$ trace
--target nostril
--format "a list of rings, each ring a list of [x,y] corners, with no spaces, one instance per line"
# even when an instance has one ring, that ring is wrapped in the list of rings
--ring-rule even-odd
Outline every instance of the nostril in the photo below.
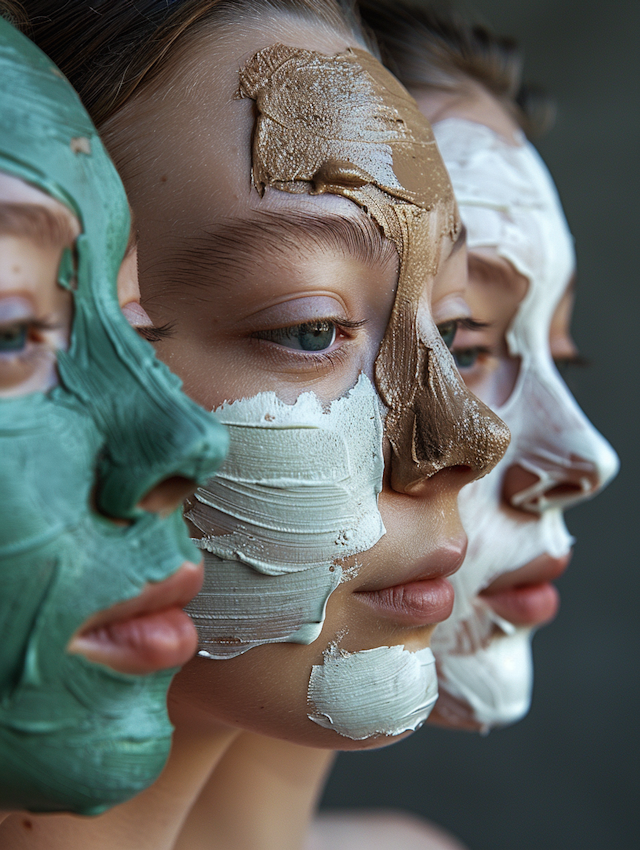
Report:
[[[153,487],[138,503],[138,507],[145,511],[162,515],[166,515],[172,512],[182,504],[186,498],[193,494],[197,486],[196,481],[180,476],[173,476],[163,480]]]
[[[512,465],[506,470],[503,481],[503,498],[509,505],[516,506],[518,501],[517,496],[522,493],[528,491],[541,481],[539,476],[529,471],[518,465]]]

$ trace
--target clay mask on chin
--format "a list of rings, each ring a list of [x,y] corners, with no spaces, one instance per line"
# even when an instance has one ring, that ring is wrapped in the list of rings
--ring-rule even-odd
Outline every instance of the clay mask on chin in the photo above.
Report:
[[[162,479],[173,475],[204,480],[213,474],[224,453],[227,438],[220,426],[179,391],[179,381],[156,359],[151,346],[136,335],[119,310],[115,283],[129,234],[129,211],[123,187],[80,100],[57,68],[31,42],[0,18],[0,171],[25,182],[68,207],[83,230],[75,245],[77,270],[69,252],[64,252],[58,278],[72,293],[74,314],[69,350],[58,352],[58,385],[47,391],[0,399],[0,799],[0,809],[63,810],[95,814],[140,792],[156,779],[168,755],[172,728],[165,707],[172,670],[144,676],[122,674],[65,651],[74,632],[93,614],[139,594],[146,583],[168,579],[185,560],[198,560],[178,509],[165,519],[137,508],[140,498]],[[107,516],[129,519],[117,526]]]
[[[514,147],[484,125],[453,117],[434,125],[435,136],[450,174],[464,223],[467,227],[469,248],[492,248],[529,280],[529,288],[506,335],[511,356],[520,357],[520,370],[512,395],[496,412],[509,426],[513,439],[503,459],[491,474],[463,489],[458,503],[470,544],[462,569],[451,579],[457,592],[453,615],[435,631],[432,644],[439,666],[441,688],[467,706],[475,720],[486,727],[514,722],[528,712],[532,680],[530,649],[531,628],[516,628],[500,619],[477,594],[500,574],[516,569],[545,553],[557,557],[567,553],[572,541],[563,521],[563,508],[580,500],[580,496],[560,497],[548,491],[564,481],[565,471],[583,463],[585,497],[594,493],[587,477],[597,473],[602,488],[616,473],[619,464],[613,450],[582,413],[554,366],[549,345],[551,319],[571,277],[575,263],[572,239],[551,177],[535,149],[522,136]],[[536,515],[537,522],[517,522],[499,508],[503,476],[510,464],[517,464],[539,477],[539,483],[515,496],[514,503]]]

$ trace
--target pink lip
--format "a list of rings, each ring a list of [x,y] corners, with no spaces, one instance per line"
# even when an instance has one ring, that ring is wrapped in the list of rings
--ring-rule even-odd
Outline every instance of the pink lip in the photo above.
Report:
[[[86,621],[70,642],[67,648],[69,652],[83,655],[92,662],[103,664],[119,672],[136,675],[141,675],[182,665],[192,657],[197,647],[197,633],[191,620],[182,609],[200,590],[204,574],[202,565],[184,562],[178,571],[163,582],[148,584],[139,596],[98,613]]]
[[[445,578],[457,571],[463,562],[466,550],[466,537],[446,548],[441,549],[429,558],[428,562],[417,565],[408,573],[403,581],[391,586],[366,588],[357,591],[355,595],[383,616],[393,620],[397,625],[411,627],[432,625],[447,619],[451,615],[454,599],[454,589]]]
[[[556,616],[559,606],[559,593],[551,582],[564,573],[571,559],[571,552],[558,559],[544,554],[515,571],[502,574],[480,594],[497,614],[515,625],[531,626],[540,625],[550,621]]]

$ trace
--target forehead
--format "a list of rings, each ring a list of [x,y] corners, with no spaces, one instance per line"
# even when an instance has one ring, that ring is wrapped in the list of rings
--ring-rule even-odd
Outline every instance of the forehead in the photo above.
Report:
[[[203,31],[190,46],[189,55],[179,58],[170,87],[162,81],[162,100],[150,90],[114,121],[116,133],[125,137],[134,126],[135,139],[130,139],[132,155],[136,149],[151,167],[144,173],[125,174],[135,206],[163,204],[168,214],[155,227],[184,236],[206,222],[238,218],[266,210],[302,209],[321,216],[330,205],[318,197],[285,193],[273,187],[262,199],[251,185],[252,152],[251,147],[255,121],[255,105],[250,99],[237,99],[241,70],[256,52],[279,41],[298,50],[321,51],[328,58],[357,47],[349,37],[321,30],[308,22],[289,19],[286,28],[278,18],[256,27],[250,23],[239,32],[237,27],[227,36]],[[356,63],[344,63],[333,72],[309,62],[295,72],[297,90],[278,90],[279,107],[288,96],[290,108],[297,109],[302,101],[305,109],[321,97],[324,115],[329,113],[336,139],[354,138],[363,128],[355,119],[367,111],[374,122],[377,109],[393,112],[398,101],[402,101],[403,117],[411,128],[419,122],[425,144],[435,151],[432,133],[410,98],[371,56],[359,50],[358,61],[368,63],[370,100],[359,104],[359,111],[338,108],[337,95],[357,70]],[[413,202],[429,194],[426,206],[434,196],[431,185],[425,193],[413,185],[420,179],[420,170],[407,168],[400,182],[388,168],[387,179],[374,180],[381,185],[395,180],[394,191]],[[385,158],[400,170],[402,148],[409,153],[408,160],[415,164],[423,160],[409,152],[410,144],[398,145],[395,160],[389,145],[377,159],[378,168]],[[371,138],[363,139],[350,164],[367,169],[367,152],[373,147]],[[335,198],[340,214],[362,216],[363,212],[351,201]],[[443,169],[444,191],[450,191],[450,184]],[[309,148],[309,139],[298,139],[297,144]],[[396,133],[399,141],[403,131],[401,127]],[[133,148],[142,141],[142,150]],[[384,76],[384,87],[377,76]]]

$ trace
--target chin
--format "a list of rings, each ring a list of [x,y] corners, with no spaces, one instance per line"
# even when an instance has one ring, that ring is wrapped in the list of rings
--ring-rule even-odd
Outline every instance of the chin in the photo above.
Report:
[[[510,634],[500,633],[493,637],[487,645],[469,654],[444,653],[438,656],[438,673],[440,696],[429,721],[437,725],[455,729],[486,732],[491,729],[510,725],[522,719],[530,710],[533,678],[533,667],[531,649],[532,628],[514,628]]]

